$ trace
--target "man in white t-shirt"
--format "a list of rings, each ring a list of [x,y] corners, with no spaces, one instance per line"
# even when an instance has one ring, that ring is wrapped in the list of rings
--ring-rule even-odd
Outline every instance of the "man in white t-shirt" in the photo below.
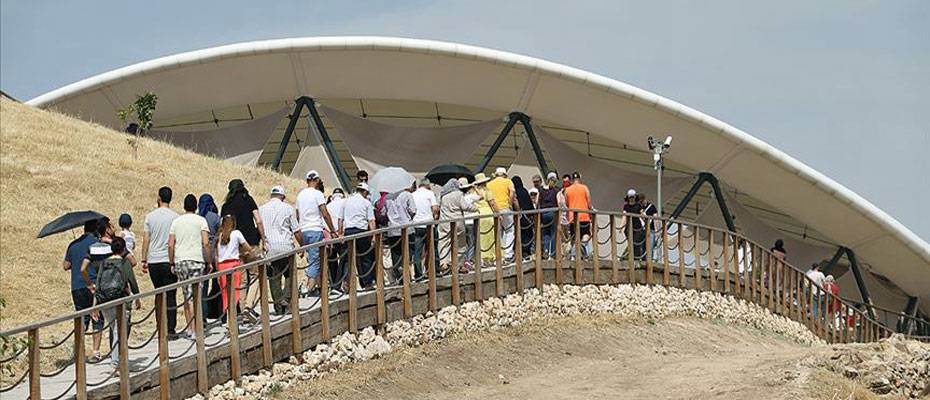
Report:
[[[146,215],[144,220],[141,253],[142,272],[149,274],[154,288],[158,288],[176,283],[178,277],[171,271],[168,252],[168,241],[171,223],[179,215],[170,208],[173,192],[169,186],[159,188],[158,195],[157,208]],[[172,289],[165,292],[165,296],[167,308],[167,328],[169,341],[177,339],[176,331],[177,321],[176,298],[176,290]]]
[[[296,200],[296,205],[301,236],[301,245],[307,245],[323,241],[323,230],[328,229],[334,238],[339,235],[333,224],[331,217],[326,207],[326,201],[322,192],[318,189],[322,182],[318,172],[312,169],[306,175],[307,187],[300,191]],[[307,249],[308,266],[305,272],[307,279],[303,294],[305,296],[320,294],[316,287],[320,271],[320,247],[312,247]]]
[[[814,297],[813,312],[814,315],[821,315],[818,313],[821,303],[822,305],[825,294],[823,290],[823,284],[826,276],[820,270],[821,267],[819,263],[814,263],[809,271],[808,270],[805,274],[814,284],[811,289],[815,295]]]
[[[435,194],[431,189],[431,184],[428,179],[424,178],[419,182],[419,186],[412,194],[416,208],[416,212],[412,220],[415,223],[426,223],[438,219],[440,209],[438,201]],[[414,248],[413,261],[416,267],[423,266],[422,270],[424,275],[416,278],[421,279],[425,278],[426,268],[431,266],[425,265],[427,258],[425,252],[427,245],[426,241],[427,237],[427,230],[436,228],[433,226],[416,226],[414,230]]]
[[[170,225],[168,243],[169,263],[173,273],[177,276],[179,281],[183,281],[201,276],[205,271],[205,262],[204,255],[211,257],[210,250],[209,229],[206,219],[197,214],[197,198],[192,194],[188,194],[184,199],[184,214],[174,219]],[[182,289],[184,305],[183,309],[187,324],[190,328],[181,335],[191,338],[193,332],[191,323],[193,315],[190,299],[192,295],[191,285],[184,285]]]
[[[369,198],[369,189],[367,184],[363,182],[358,184],[355,193],[348,198],[344,205],[342,217],[339,224],[346,236],[363,234],[376,228],[374,213],[374,207]],[[375,281],[375,275],[372,270],[375,252],[371,249],[372,243],[371,236],[364,236],[354,240],[357,260],[356,264],[358,281],[364,289],[371,289]],[[345,282],[349,285],[356,285],[356,282]]]

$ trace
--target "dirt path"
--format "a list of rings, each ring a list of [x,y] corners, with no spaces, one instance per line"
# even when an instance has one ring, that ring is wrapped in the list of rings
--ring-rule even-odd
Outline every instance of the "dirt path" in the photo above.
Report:
[[[517,398],[550,399],[683,398],[706,399],[710,398],[731,399],[808,398],[808,372],[798,366],[799,360],[818,351],[756,330],[693,319],[664,320],[653,324],[621,321],[608,317],[592,317],[530,326],[499,332],[455,338],[439,344],[396,352],[383,359],[363,363],[315,381],[298,385],[278,394],[278,398],[427,399],[510,399]]]

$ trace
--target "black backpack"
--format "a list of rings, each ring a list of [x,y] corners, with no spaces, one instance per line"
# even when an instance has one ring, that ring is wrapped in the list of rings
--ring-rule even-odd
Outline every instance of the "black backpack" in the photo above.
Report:
[[[127,296],[126,283],[126,278],[123,273],[123,263],[129,262],[121,257],[110,257],[98,262],[97,271],[97,279],[95,296],[98,304],[100,304]]]

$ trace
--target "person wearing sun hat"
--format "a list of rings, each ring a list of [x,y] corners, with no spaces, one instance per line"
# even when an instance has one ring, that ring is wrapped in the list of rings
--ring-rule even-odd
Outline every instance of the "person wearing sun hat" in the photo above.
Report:
[[[474,202],[466,201],[465,197],[465,193],[468,189],[469,184],[466,178],[462,177],[457,179],[451,179],[444,187],[443,194],[440,200],[440,220],[454,220],[463,218],[468,213],[476,212],[477,208],[474,204]],[[439,247],[440,269],[442,274],[450,271],[452,266],[451,261],[453,251],[459,251],[451,247],[451,235],[461,235],[465,230],[465,225],[459,220],[456,224],[456,232],[451,232],[451,223],[440,224],[439,229]]]
[[[489,216],[480,218],[477,226],[473,228],[477,231],[478,240],[475,246],[476,250],[475,254],[479,254],[482,264],[493,264],[496,255],[495,248],[494,217]],[[470,186],[473,202],[477,210],[476,215],[487,215],[499,212],[494,196],[488,187],[488,182],[492,180],[486,176],[483,172],[475,175],[475,180]],[[476,263],[475,268],[480,268],[480,264]]]

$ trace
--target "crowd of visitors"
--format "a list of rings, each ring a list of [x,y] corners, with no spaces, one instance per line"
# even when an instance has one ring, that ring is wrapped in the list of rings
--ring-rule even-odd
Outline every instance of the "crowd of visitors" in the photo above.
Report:
[[[135,269],[148,276],[156,289],[217,271],[231,270],[246,262],[288,254],[299,247],[349,235],[357,240],[312,247],[299,255],[307,264],[300,290],[301,297],[320,296],[320,268],[327,268],[331,291],[346,292],[355,284],[362,290],[371,290],[375,283],[376,253],[372,237],[363,234],[378,228],[387,228],[382,243],[390,257],[388,284],[402,281],[405,256],[411,268],[413,281],[426,279],[430,267],[441,276],[456,268],[465,273],[494,263],[498,250],[508,262],[515,260],[516,235],[520,235],[520,253],[529,258],[535,250],[535,217],[521,216],[518,231],[514,216],[521,210],[544,209],[539,216],[543,258],[556,255],[556,229],[561,229],[562,238],[574,238],[573,225],[577,221],[583,247],[575,249],[572,239],[567,249],[573,257],[591,258],[591,240],[596,233],[591,214],[554,210],[558,207],[594,211],[590,191],[579,172],[561,177],[555,172],[532,177],[532,187],[526,188],[520,176],[509,177],[506,168],[497,168],[491,178],[480,172],[470,180],[464,177],[454,178],[437,188],[428,180],[411,181],[408,187],[393,193],[370,193],[367,171],[360,171],[356,176],[358,183],[350,195],[338,187],[326,198],[320,173],[311,170],[305,174],[306,185],[290,204],[285,188],[274,186],[260,207],[241,179],[233,179],[219,208],[210,193],[184,195],[181,215],[171,207],[174,196],[171,187],[161,187],[156,194],[157,207],[145,215],[139,243],[133,230],[133,218],[127,214],[119,215],[117,232],[107,218],[85,223],[83,234],[69,245],[63,261],[63,269],[71,271],[72,298],[77,311],[139,292]],[[257,323],[259,317],[254,310],[260,291],[257,273],[253,268],[222,275],[201,285],[204,317],[225,321],[228,311],[235,308],[242,324]],[[183,285],[180,304],[175,290],[165,291],[167,339],[194,338],[193,285]],[[289,289],[298,277],[290,267],[289,256],[270,261],[265,272],[275,315],[291,313]],[[114,309],[87,317],[84,324],[93,328],[93,361],[101,360],[101,332],[109,324],[111,346],[117,346],[114,319],[118,317]],[[652,216],[644,197],[628,198],[625,211]],[[458,266],[452,264],[452,236],[458,237],[457,247],[463,245]],[[357,281],[347,279],[354,253]],[[327,250],[327,265],[321,265],[320,250]],[[179,308],[186,320],[182,327],[177,322]],[[634,228],[644,223],[633,217]],[[443,220],[460,220],[455,224],[448,222],[430,223]],[[116,362],[119,353],[113,351],[111,361]],[[121,314],[129,321],[129,308]],[[499,217],[479,217],[497,212]],[[355,243],[354,252],[346,244]]]

